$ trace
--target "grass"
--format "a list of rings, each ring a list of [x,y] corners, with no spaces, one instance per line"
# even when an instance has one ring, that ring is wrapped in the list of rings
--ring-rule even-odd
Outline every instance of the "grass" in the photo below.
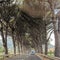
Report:
[[[0,47],[0,60],[3,60],[3,54],[2,56],[3,52],[3,48],[1,47]]]
[[[1,54],[0,56],[0,60],[3,60],[3,56]]]
[[[0,47],[0,53],[3,53],[3,49],[4,48]]]
[[[48,56],[50,57],[54,57],[54,52],[50,51],[49,53],[48,51]]]
[[[3,60],[3,58],[0,58],[0,60]]]

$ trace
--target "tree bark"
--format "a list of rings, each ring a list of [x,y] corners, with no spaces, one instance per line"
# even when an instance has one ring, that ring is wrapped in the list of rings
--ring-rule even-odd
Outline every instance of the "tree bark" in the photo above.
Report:
[[[16,46],[14,36],[13,31],[12,33],[12,37],[13,41],[14,53],[15,55],[16,53]]]
[[[18,52],[20,55],[20,42],[18,40]]]
[[[60,27],[58,27],[58,24],[55,23],[58,23],[55,15],[54,15],[54,11],[52,10],[52,16],[53,16],[53,19],[52,20],[53,20],[54,34],[55,34],[55,55],[56,57],[60,57],[60,33],[58,32],[58,28],[60,28]],[[58,27],[58,28],[57,28]]]
[[[7,25],[6,28],[5,38],[6,46],[6,54],[8,54],[8,50],[7,43],[7,38],[8,28],[8,24],[5,25]]]
[[[3,24],[1,22],[1,33],[3,44],[4,50],[6,55],[7,53],[8,55],[8,51],[7,42],[7,26],[6,29],[6,33],[4,38],[4,34],[3,29]]]
[[[41,51],[41,54],[43,54],[43,52],[42,43],[40,47]]]
[[[45,55],[49,54],[48,53],[48,43],[46,41],[45,46]]]
[[[47,55],[48,54],[48,41],[49,41],[49,39],[47,40],[47,30],[46,30],[46,25],[45,25],[45,31],[44,34],[45,34],[45,37],[44,37],[45,38],[45,55]],[[45,23],[46,24],[46,23]]]
[[[52,19],[54,28],[55,40],[55,55],[56,57],[60,57],[60,33],[58,31],[57,27],[60,28],[57,26],[56,25],[56,20],[57,22],[56,15],[54,13],[55,5],[54,4],[50,2],[50,0],[49,1],[49,2],[51,9],[53,19],[52,17]],[[58,24],[57,23],[57,25],[58,25]]]
[[[55,55],[56,57],[60,57],[60,33],[59,33],[57,29],[56,31],[56,24],[54,24],[54,28],[55,40]]]

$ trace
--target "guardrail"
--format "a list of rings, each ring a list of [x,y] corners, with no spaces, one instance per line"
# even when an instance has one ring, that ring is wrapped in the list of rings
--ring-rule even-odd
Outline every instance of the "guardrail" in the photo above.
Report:
[[[60,58],[56,57],[50,57],[46,55],[42,54],[37,53],[39,54],[35,54],[43,60],[60,60]]]

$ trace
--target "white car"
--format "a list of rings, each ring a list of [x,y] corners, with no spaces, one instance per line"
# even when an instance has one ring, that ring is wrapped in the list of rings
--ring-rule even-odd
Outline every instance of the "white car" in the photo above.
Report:
[[[35,54],[35,50],[31,50],[31,55],[34,55]]]

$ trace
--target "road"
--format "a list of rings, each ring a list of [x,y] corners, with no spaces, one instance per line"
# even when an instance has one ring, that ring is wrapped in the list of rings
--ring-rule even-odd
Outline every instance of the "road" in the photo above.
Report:
[[[13,58],[5,59],[6,60],[42,60],[40,58],[35,55],[26,55],[20,56],[22,55],[18,55],[16,56],[11,57]]]
[[[42,60],[40,58],[35,55],[31,55],[26,58],[24,59],[27,60]]]

